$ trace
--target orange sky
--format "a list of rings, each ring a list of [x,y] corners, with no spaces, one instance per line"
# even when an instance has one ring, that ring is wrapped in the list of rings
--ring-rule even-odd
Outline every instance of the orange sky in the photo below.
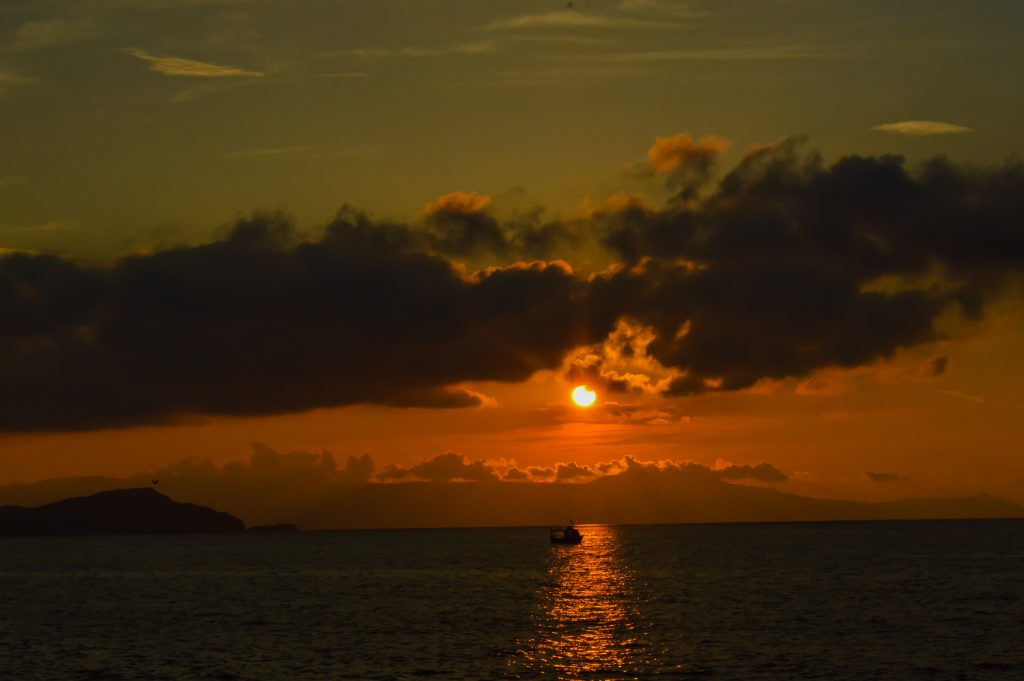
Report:
[[[809,496],[879,500],[915,496],[961,495],[988,492],[1024,503],[1024,471],[1019,442],[1024,441],[1024,405],[1018,395],[1019,378],[1024,375],[1024,319],[1018,306],[1009,306],[999,316],[966,332],[963,338],[903,354],[892,361],[850,372],[824,371],[805,381],[791,381],[734,394],[672,399],[640,399],[603,395],[591,411],[570,406],[567,382],[548,371],[523,384],[484,383],[472,386],[495,400],[489,406],[456,410],[403,409],[357,406],[262,418],[196,418],[194,422],[168,427],[141,427],[81,433],[6,435],[0,441],[0,484],[76,475],[126,476],[153,470],[186,457],[209,458],[219,464],[248,459],[252,443],[265,443],[280,451],[331,451],[340,459],[369,452],[381,468],[388,464],[406,465],[449,451],[507,466],[550,466],[559,462],[597,463],[630,455],[642,460],[684,460],[707,464],[772,462],[792,479],[775,487]],[[938,378],[924,375],[921,367],[938,351],[950,357],[950,372]],[[873,483],[865,471],[897,474],[906,480]],[[608,403],[617,399],[633,410],[628,413]]]
[[[743,480],[809,496],[871,500],[987,492],[1024,503],[1024,342],[1021,129],[1019,6],[976,12],[962,2],[857,7],[796,3],[602,2],[567,8],[526,0],[494,4],[455,0],[445,13],[421,3],[311,3],[303,12],[219,3],[21,3],[0,10],[0,120],[9,135],[0,162],[0,485],[82,475],[132,476],[185,460],[248,461],[255,443],[283,452],[333,452],[338,460],[369,453],[378,468],[404,471],[449,451],[498,471],[635,459],[689,461],[711,466],[772,464],[786,480]],[[569,390],[584,382],[599,392],[592,410],[572,406]]]

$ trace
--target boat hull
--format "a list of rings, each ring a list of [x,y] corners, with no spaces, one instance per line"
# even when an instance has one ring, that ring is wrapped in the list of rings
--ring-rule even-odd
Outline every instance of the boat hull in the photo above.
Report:
[[[570,538],[551,538],[551,544],[568,545],[579,545],[582,541],[582,534],[581,536]]]
[[[564,544],[571,545],[581,543],[583,536],[572,524],[564,527],[552,527],[550,530],[550,540],[552,544]]]

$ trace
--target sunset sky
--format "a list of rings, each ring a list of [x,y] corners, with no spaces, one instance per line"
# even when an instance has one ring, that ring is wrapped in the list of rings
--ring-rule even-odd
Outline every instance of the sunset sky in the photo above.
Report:
[[[0,4],[0,430],[0,485],[60,477],[155,472],[186,458],[247,462],[253,451],[332,453],[339,463],[368,453],[380,481],[494,477],[551,480],[562,463],[565,480],[585,481],[633,460],[690,462],[751,473],[740,481],[810,496],[870,500],[991,493],[1024,504],[1024,137],[1023,6],[1008,2],[609,1],[409,0],[274,2],[255,0],[13,0]],[[596,391],[595,406],[580,409],[569,396],[582,383]],[[454,473],[431,473],[454,460]]]

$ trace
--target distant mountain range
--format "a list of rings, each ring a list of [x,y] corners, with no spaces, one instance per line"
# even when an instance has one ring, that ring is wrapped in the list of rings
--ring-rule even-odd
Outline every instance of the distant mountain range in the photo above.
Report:
[[[244,522],[229,514],[198,505],[176,502],[150,488],[110,490],[84,497],[66,499],[38,507],[0,506],[0,536],[32,536],[98,534],[148,534],[244,532]]]
[[[1008,501],[985,495],[965,498],[913,499],[876,503],[808,498],[771,489],[727,483],[698,471],[634,471],[599,478],[586,484],[504,483],[416,483],[363,485],[298,517],[302,527],[362,528],[520,525],[544,525],[566,521],[626,524],[913,519],[1024,517],[1024,508]]]
[[[222,508],[252,523],[295,523],[305,529],[531,525],[561,524],[571,518],[579,523],[671,523],[1024,517],[1024,508],[1009,501],[986,495],[956,498],[913,498],[876,503],[808,498],[767,488],[735,484],[721,480],[700,465],[662,470],[639,467],[584,483],[454,482],[355,483],[282,477],[274,483],[229,479],[189,480],[161,479],[160,488],[180,500]],[[88,494],[104,488],[124,486],[126,481],[107,478],[72,478],[0,487],[0,503],[39,504],[64,496]],[[123,491],[162,499],[175,503],[150,489]]]

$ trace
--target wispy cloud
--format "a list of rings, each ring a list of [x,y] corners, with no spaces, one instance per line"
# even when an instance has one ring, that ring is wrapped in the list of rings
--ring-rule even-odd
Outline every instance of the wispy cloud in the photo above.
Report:
[[[593,34],[585,36],[560,33],[512,33],[502,37],[502,43],[524,43],[558,45],[595,46],[601,46],[615,43],[614,39],[593,37]]]
[[[355,48],[346,50],[325,52],[318,56],[322,59],[329,59],[337,57],[354,57],[366,59],[437,57],[447,55],[470,55],[491,53],[501,49],[497,41],[489,40],[458,44],[453,46],[431,47],[409,46],[389,48],[383,47]]]
[[[216,155],[217,158],[226,159],[243,159],[269,157],[278,157],[302,154],[308,151],[308,148],[303,146],[285,146],[283,147],[273,147],[223,152]]]
[[[925,120],[907,120],[873,126],[871,130],[910,136],[930,136],[967,133],[972,132],[971,128],[959,125],[942,122]]]
[[[690,61],[737,61],[814,59],[845,56],[849,54],[837,49],[811,45],[797,44],[784,45],[728,47],[718,47],[610,53],[574,57],[572,58],[593,63],[621,64]]]
[[[72,227],[72,223],[55,220],[50,220],[21,227],[18,231],[29,232],[48,232],[68,229]]]
[[[656,29],[672,28],[673,24],[661,21],[583,13],[570,9],[538,14],[524,15],[507,19],[497,20],[485,26],[486,30],[506,30],[564,28]]]
[[[264,160],[272,161],[278,159],[310,159],[358,155],[367,152],[369,148],[355,146],[343,148],[326,148],[318,146],[308,146],[292,145],[294,146],[260,147],[247,149],[229,150],[201,155],[199,157],[225,161]]]
[[[94,36],[94,28],[91,22],[83,20],[75,21],[57,19],[45,21],[34,21],[28,22],[19,27],[14,36],[14,40],[7,46],[6,51],[11,52],[24,52],[53,46],[85,39]]]
[[[38,251],[30,249],[4,247],[0,247],[0,257],[2,257],[14,254],[20,254],[35,255],[39,253]]]
[[[332,79],[362,79],[370,77],[368,73],[351,71],[352,72],[329,72],[317,74],[319,78]]]
[[[598,38],[574,35],[543,33],[512,33],[495,38],[449,45],[435,46],[362,47],[322,52],[315,57],[319,60],[328,60],[340,58],[355,58],[364,60],[430,58],[434,58],[452,55],[457,56],[485,55],[505,50],[524,43],[535,44],[560,45],[595,46],[606,45],[614,41],[604,38]],[[321,77],[345,77],[349,78],[364,77],[369,75],[359,71],[334,74],[322,74]]]
[[[211,63],[176,57],[161,57],[137,48],[127,48],[127,53],[141,60],[149,62],[151,70],[170,76],[214,78],[223,77],[262,77],[264,73],[232,66]]]
[[[9,72],[0,71],[0,98],[4,97],[8,93],[9,93],[13,86],[31,82],[34,80],[32,79]]]
[[[985,404],[989,401],[980,396],[966,393],[960,391],[943,389],[938,391],[941,394],[960,399],[966,400],[978,404]]]
[[[105,0],[105,5],[111,9],[145,9],[149,10],[160,9],[174,9],[196,7],[214,7],[222,5],[234,5],[245,4],[249,0]]]
[[[689,4],[672,0],[620,0],[618,10],[629,12],[648,12],[665,14],[680,18],[702,18],[710,15],[710,12],[692,9]]]
[[[204,78],[191,81],[200,83],[198,85],[187,87],[174,93],[170,100],[175,103],[186,103],[194,101],[202,97],[230,91],[250,86],[260,81],[255,78]]]
[[[53,220],[43,222],[3,227],[1,229],[6,232],[48,232],[68,229],[73,227],[73,223],[65,221]]]
[[[452,80],[440,84],[450,87],[482,87],[531,86],[564,83],[574,83],[589,82],[620,77],[633,77],[647,73],[646,69],[635,67],[609,66],[570,66],[562,68],[508,71],[491,74],[485,78],[472,80]]]

